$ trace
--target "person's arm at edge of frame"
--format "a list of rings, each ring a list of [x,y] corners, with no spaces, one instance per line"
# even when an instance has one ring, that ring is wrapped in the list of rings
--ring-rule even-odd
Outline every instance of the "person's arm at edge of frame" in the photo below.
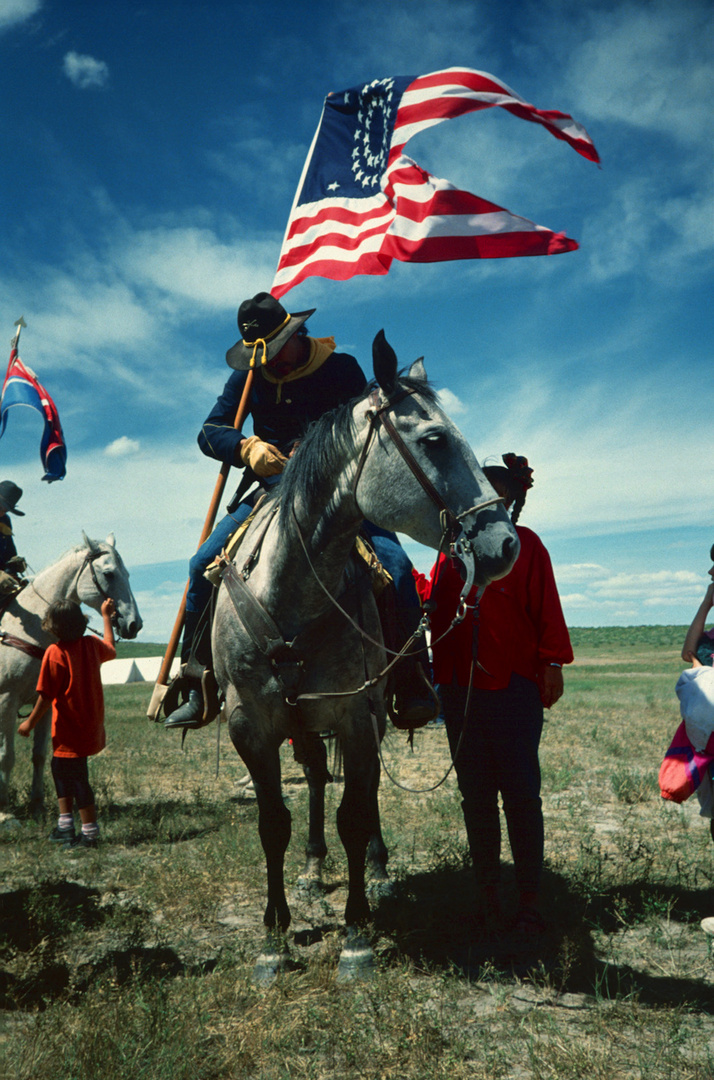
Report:
[[[709,612],[714,605],[714,582],[711,582],[707,588],[704,598],[686,634],[680,657],[686,662],[691,663],[696,654],[696,649],[700,639],[705,630],[706,623]]]

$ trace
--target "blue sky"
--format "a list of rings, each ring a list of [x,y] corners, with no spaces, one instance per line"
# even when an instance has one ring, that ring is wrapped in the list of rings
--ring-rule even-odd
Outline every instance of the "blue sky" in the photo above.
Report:
[[[713,541],[711,449],[714,390],[711,375],[714,156],[712,150],[714,11],[709,0],[544,1],[501,4],[454,0],[243,2],[0,0],[1,130],[0,326],[9,344],[16,318],[26,317],[20,353],[56,400],[68,444],[68,477],[52,486],[40,482],[39,418],[29,410],[13,410],[0,446],[0,473],[23,486],[25,518],[15,520],[18,545],[36,571],[81,538],[115,532],[145,620],[144,640],[164,640],[170,631],[218,469],[196,448],[195,435],[228,374],[223,355],[237,338],[236,311],[241,300],[271,285],[289,209],[325,94],[378,78],[462,65],[493,73],[538,108],[567,111],[586,127],[602,157],[601,169],[537,127],[495,110],[463,117],[416,136],[407,152],[435,175],[579,241],[580,251],[552,257],[394,266],[387,277],[359,277],[343,283],[310,278],[283,298],[289,310],[318,307],[309,327],[317,336],[331,334],[369,370],[372,337],[382,327],[404,364],[424,354],[428,373],[483,464],[510,450],[529,456],[536,480],[521,521],[539,532],[551,552],[568,622],[573,626],[689,622],[707,586],[708,550]],[[427,571],[432,553],[409,544],[416,565]]]

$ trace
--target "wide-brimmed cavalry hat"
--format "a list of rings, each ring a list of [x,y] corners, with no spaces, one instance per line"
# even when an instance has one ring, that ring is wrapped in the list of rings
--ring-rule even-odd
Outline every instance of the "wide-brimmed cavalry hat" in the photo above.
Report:
[[[241,304],[237,315],[238,327],[242,337],[226,354],[226,360],[229,366],[238,370],[245,370],[265,364],[277,354],[286,342],[306,321],[316,309],[291,314],[286,311],[277,299],[268,293],[262,292]]]
[[[19,516],[25,516],[24,512],[15,508],[22,495],[22,489],[11,481],[2,481],[0,484],[0,511],[5,512],[11,512]]]

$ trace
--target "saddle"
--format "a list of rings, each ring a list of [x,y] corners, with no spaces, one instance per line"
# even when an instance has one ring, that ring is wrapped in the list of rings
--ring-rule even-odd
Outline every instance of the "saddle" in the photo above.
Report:
[[[286,643],[278,626],[253,594],[245,582],[251,567],[257,557],[268,527],[279,506],[277,499],[259,530],[257,538],[240,571],[236,566],[235,559],[248,529],[263,507],[265,496],[258,501],[248,517],[229,538],[222,552],[206,569],[204,575],[216,588],[223,581],[238,616],[256,645],[269,660],[287,701],[294,705],[302,682],[304,662],[300,655],[299,639],[315,628],[308,627],[293,641]],[[355,541],[354,554],[358,569],[357,578],[362,578],[362,587],[371,590],[376,600],[387,648],[397,651],[404,634],[396,609],[393,579],[378,559],[366,536],[358,535]],[[204,702],[204,713],[200,727],[207,726],[219,713],[222,705],[210,658],[199,659],[194,651],[181,672],[169,685],[163,704],[164,715],[168,716],[179,706],[179,698],[189,680],[201,680]],[[359,606],[354,582],[340,599],[356,612]],[[404,727],[392,706],[395,687],[390,673],[388,695],[389,711],[395,726]],[[201,618],[202,632],[195,637],[210,635],[212,604]],[[292,740],[296,758],[300,762],[302,738],[298,721]],[[406,657],[400,663],[418,667],[415,657]],[[407,727],[421,726],[412,722]]]
[[[0,570],[0,617],[4,613],[15,598],[29,583],[25,580],[18,578],[4,570]]]

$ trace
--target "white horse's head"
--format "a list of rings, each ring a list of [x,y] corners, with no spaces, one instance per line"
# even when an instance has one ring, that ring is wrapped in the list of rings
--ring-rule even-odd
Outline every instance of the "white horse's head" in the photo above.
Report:
[[[514,526],[463,435],[438,405],[435,392],[428,385],[422,360],[415,361],[406,377],[397,376],[397,357],[380,330],[373,343],[374,374],[380,389],[378,402],[369,398],[358,405],[353,416],[364,441],[371,426],[374,432],[359,475],[356,492],[357,502],[364,517],[383,527],[405,533],[424,545],[437,549],[445,544],[445,525],[449,530],[448,539],[463,565],[466,580],[481,586],[508,573],[517,558],[520,545]]]
[[[77,579],[77,593],[80,602],[99,611],[103,602],[108,598],[114,600],[116,609],[115,626],[121,637],[127,639],[135,638],[143,626],[136,602],[129,584],[129,574],[115,545],[114,533],[110,533],[104,542],[89,539],[83,531],[84,546],[86,550],[84,560]]]

